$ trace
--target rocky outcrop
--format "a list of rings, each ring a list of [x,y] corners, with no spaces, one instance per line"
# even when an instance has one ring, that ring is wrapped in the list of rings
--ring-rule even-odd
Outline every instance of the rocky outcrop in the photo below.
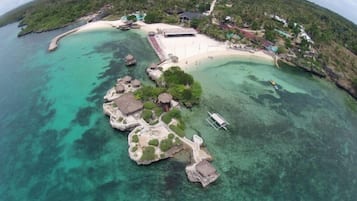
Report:
[[[325,72],[321,69],[310,67],[303,64],[299,62],[295,64],[297,65],[297,66],[301,68],[307,72],[311,73],[319,77],[323,77],[323,78],[327,76]]]
[[[320,77],[329,79],[330,80],[336,84],[336,86],[345,91],[349,94],[356,99],[357,99],[357,91],[353,86],[353,82],[342,73],[336,71],[333,67],[325,65],[322,69],[312,68],[304,65],[300,62],[295,61],[294,64],[301,68],[307,72],[311,73]]]
[[[351,81],[349,81],[345,79],[340,79],[335,82],[336,86],[344,90],[348,93],[353,97],[356,99],[357,99],[357,91],[352,85]]]
[[[219,175],[214,168],[210,164],[208,161],[204,160],[205,161],[202,161],[186,167],[185,169],[187,176],[191,183],[192,182],[200,182],[203,187],[205,187],[207,186],[218,179]]]
[[[324,68],[327,74],[329,79],[330,79],[335,83],[337,87],[344,90],[348,93],[353,97],[357,99],[357,92],[355,88],[353,86],[352,81],[351,81],[345,77],[345,76],[343,73],[335,72],[334,68],[330,66],[325,65]]]

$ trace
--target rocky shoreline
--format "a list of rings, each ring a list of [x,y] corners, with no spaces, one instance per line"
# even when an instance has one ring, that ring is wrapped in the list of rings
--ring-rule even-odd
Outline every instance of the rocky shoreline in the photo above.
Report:
[[[290,62],[283,60],[279,60],[282,62],[291,66],[299,68],[311,74],[327,80],[334,83],[337,87],[346,92],[350,95],[356,100],[357,100],[357,91],[352,85],[352,81],[348,80],[342,73],[336,73],[333,69],[326,65],[320,70],[316,69],[317,68],[308,67],[297,62]]]

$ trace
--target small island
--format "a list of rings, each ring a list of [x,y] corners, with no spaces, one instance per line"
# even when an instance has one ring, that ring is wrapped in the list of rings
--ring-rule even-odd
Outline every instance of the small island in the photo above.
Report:
[[[192,107],[198,104],[202,90],[200,84],[195,82],[192,76],[184,72],[178,67],[172,67],[162,73],[162,68],[156,68],[156,65],[151,65],[147,71],[154,70],[160,70],[160,76],[154,79],[158,87],[146,86],[142,86],[140,81],[127,76],[118,79],[113,87],[109,89],[104,97],[103,112],[110,117],[109,119],[110,125],[114,128],[123,131],[131,131],[128,136],[128,149],[129,157],[139,165],[148,165],[154,162],[172,157],[177,153],[185,149],[191,151],[191,164],[187,166],[185,170],[189,180],[192,182],[199,182],[205,187],[216,180],[219,176],[216,170],[210,163],[212,159],[211,155],[202,148],[203,140],[200,136],[194,135],[192,140],[185,137],[185,124],[182,118],[180,110],[181,105],[188,107]]]

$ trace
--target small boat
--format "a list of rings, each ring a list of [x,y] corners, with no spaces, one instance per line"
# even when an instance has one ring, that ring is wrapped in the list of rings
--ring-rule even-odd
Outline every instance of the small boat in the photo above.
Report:
[[[130,28],[135,29],[140,29],[140,25],[135,23],[134,23],[130,25]]]
[[[219,130],[220,128],[224,128],[222,129],[227,130],[227,126],[229,125],[228,121],[225,120],[220,114],[216,113],[212,113],[208,112],[209,117],[206,120],[214,129]]]
[[[275,81],[273,80],[268,81],[270,82],[273,87],[277,90],[279,89]]]
[[[127,31],[130,30],[130,27],[126,25],[122,25],[117,28],[123,31]]]

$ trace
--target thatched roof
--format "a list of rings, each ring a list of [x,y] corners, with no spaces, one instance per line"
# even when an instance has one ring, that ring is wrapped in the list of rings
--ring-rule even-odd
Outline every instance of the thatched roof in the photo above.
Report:
[[[205,15],[200,14],[202,13],[194,12],[184,12],[179,15],[181,17],[179,18],[184,18],[188,20],[197,19],[201,18]]]
[[[208,161],[204,160],[203,160],[196,165],[196,169],[202,176],[206,177],[211,176],[216,174],[216,170]]]
[[[120,84],[117,84],[115,88],[116,92],[118,93],[122,93],[126,90],[125,89],[124,85]]]
[[[127,93],[114,100],[115,104],[117,105],[119,110],[125,115],[129,115],[139,111],[143,108],[143,105],[141,101],[138,101],[132,93]]]
[[[122,80],[126,83],[130,83],[132,81],[132,77],[127,75],[128,76],[123,77]]]
[[[149,68],[152,69],[157,69],[158,67],[158,65],[154,63],[152,63]]]
[[[163,104],[170,103],[172,99],[172,95],[171,95],[167,93],[163,93],[159,95],[158,98],[159,103],[165,103]]]
[[[126,61],[134,60],[134,56],[130,54],[128,54],[125,58]]]
[[[172,62],[177,63],[179,59],[177,56],[172,56],[171,58]]]
[[[131,83],[133,86],[134,87],[140,87],[141,86],[141,82],[139,80],[135,79],[136,80],[131,81]]]

